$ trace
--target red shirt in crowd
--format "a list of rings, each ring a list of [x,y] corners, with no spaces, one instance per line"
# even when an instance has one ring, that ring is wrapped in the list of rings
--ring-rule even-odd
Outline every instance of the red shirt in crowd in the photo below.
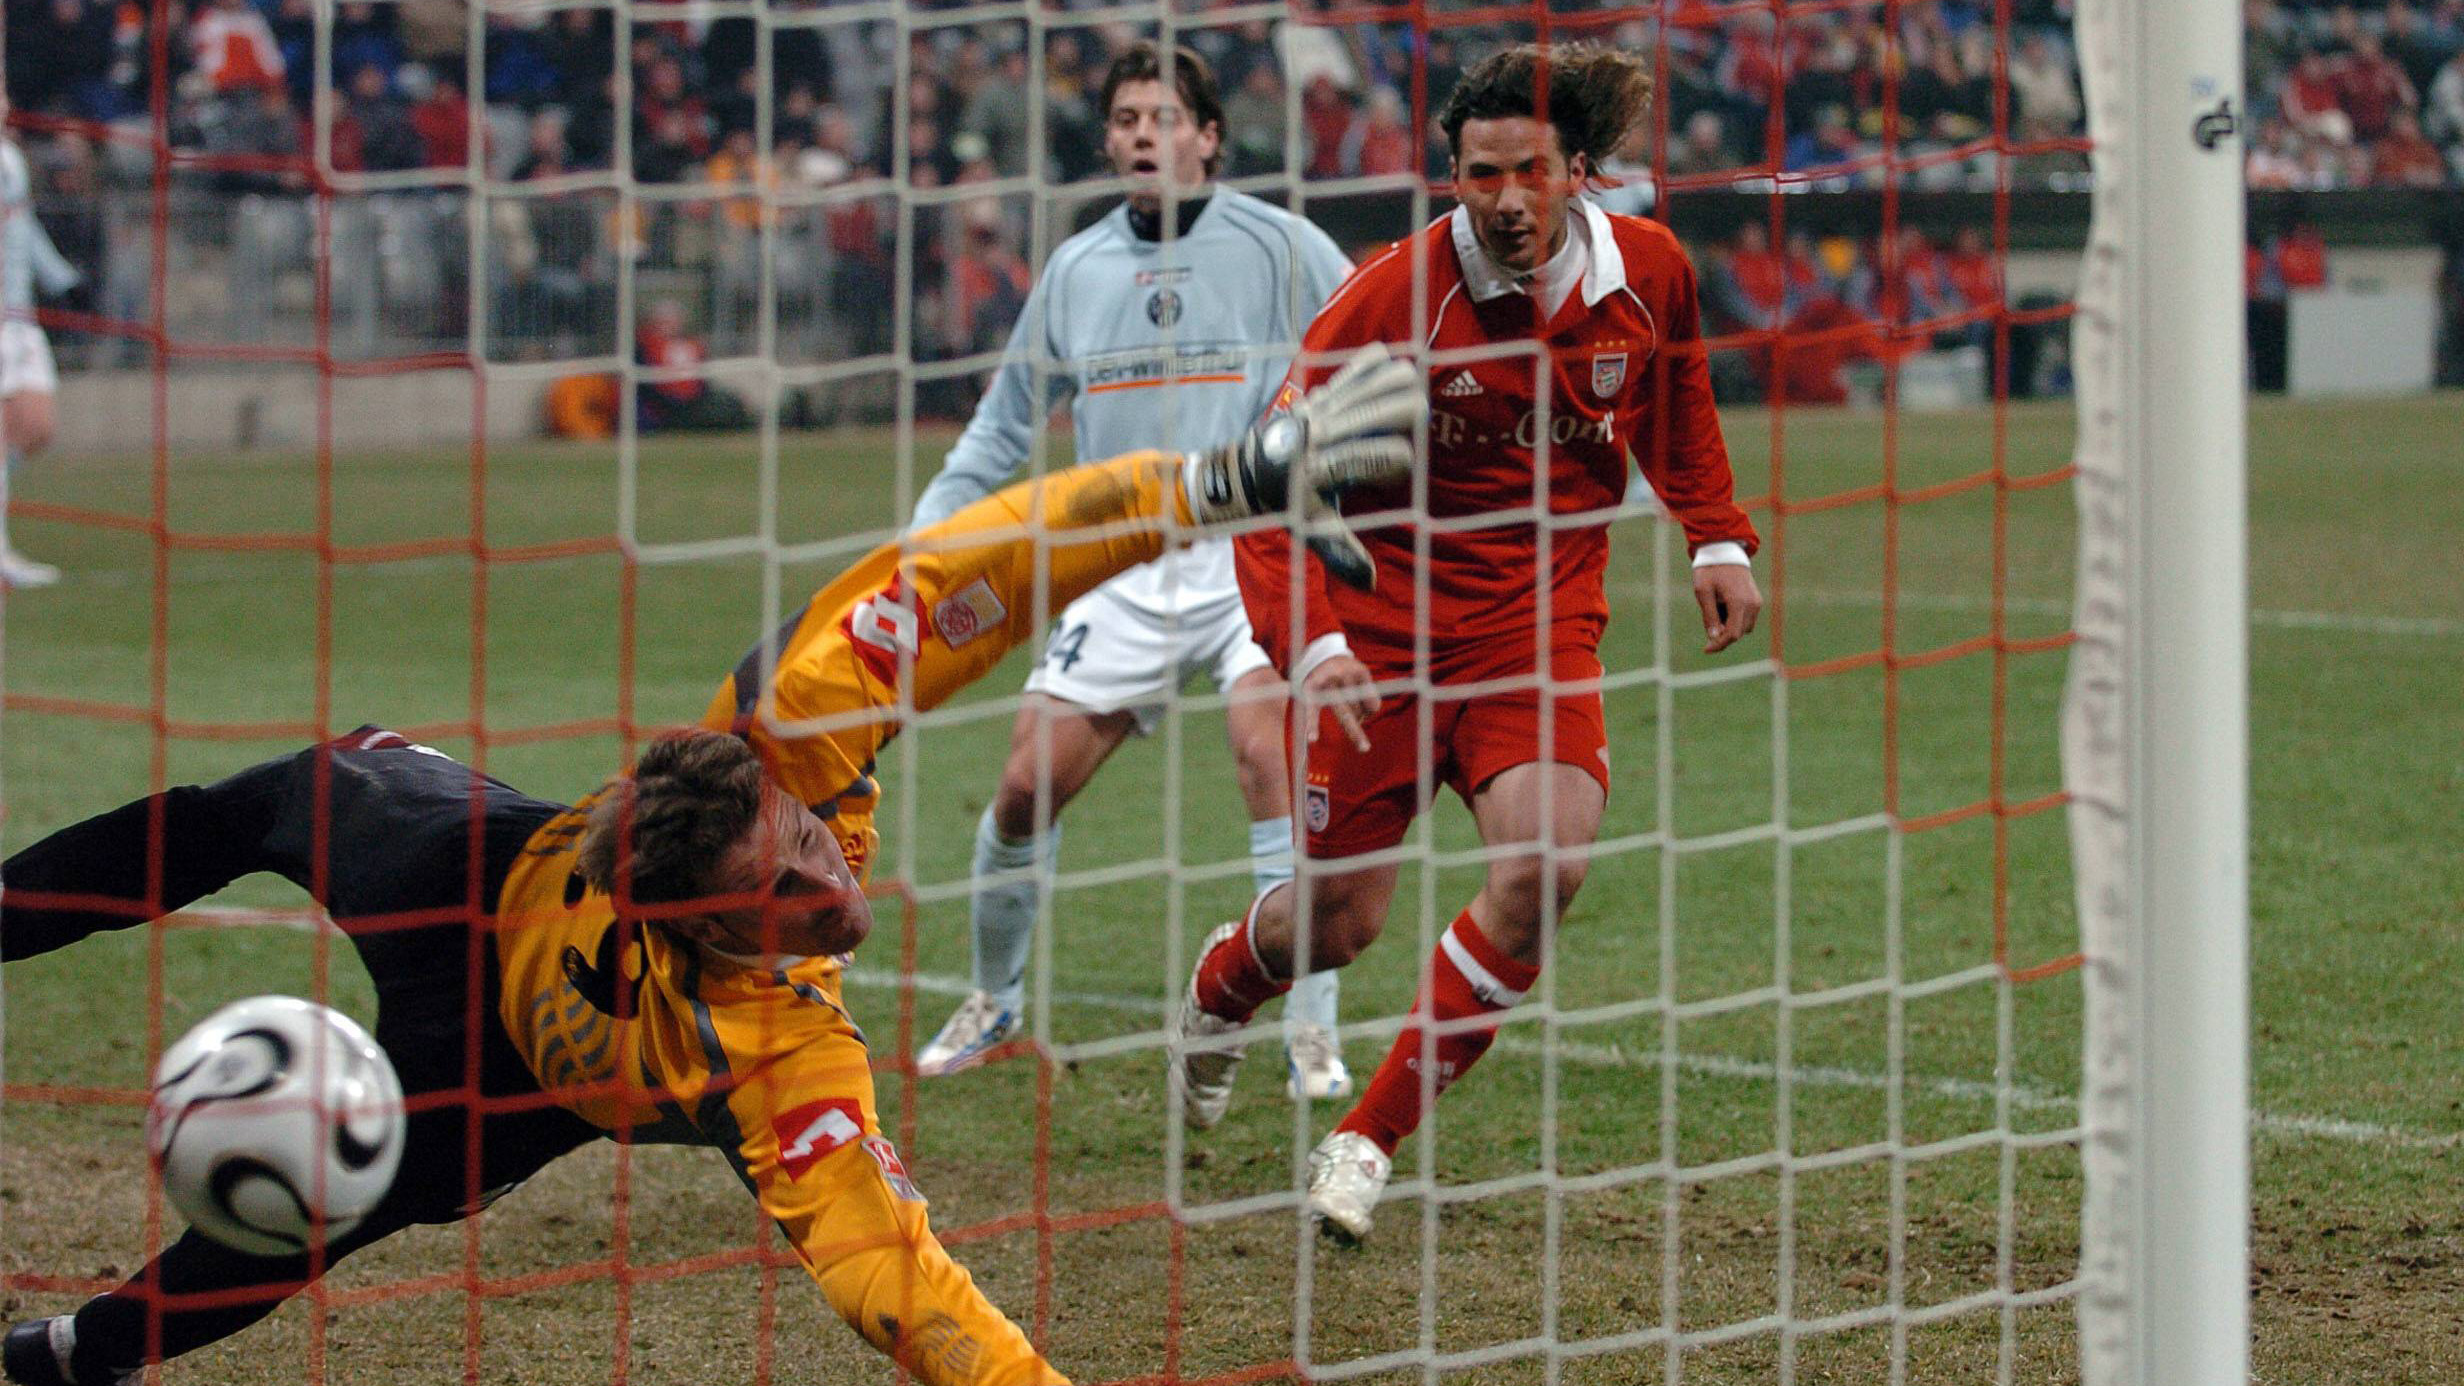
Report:
[[[1729,268],[1743,297],[1761,312],[1762,316],[1756,326],[1781,326],[1791,274],[1784,254],[1776,250],[1749,251],[1739,249],[1729,253]]]
[[[642,364],[655,367],[685,368],[699,365],[706,357],[705,348],[698,340],[681,332],[670,332],[655,320],[644,320],[637,331],[637,360]],[[696,375],[679,379],[643,382],[641,389],[655,392],[679,404],[686,403],[700,396],[706,383]]]
[[[1942,256],[1944,275],[1966,305],[1972,308],[1988,306],[2000,302],[2002,295],[1999,267],[1989,251],[1962,251],[1955,248]]]
[[[1364,126],[1359,146],[1357,174],[1362,177],[1410,172],[1414,140],[1407,126],[1369,123]]]
[[[264,16],[247,4],[224,8],[210,8],[197,13],[188,35],[195,66],[218,93],[274,88],[280,84],[286,69],[278,44]]]
[[[2279,100],[2283,115],[2297,127],[2308,129],[2327,113],[2340,109],[2340,85],[2336,69],[2320,58],[2309,57],[2279,79]]]
[[[1415,506],[1411,483],[1349,493],[1342,503],[1380,569],[1372,593],[1330,584],[1313,555],[1300,575],[1290,572],[1293,538],[1282,529],[1245,534],[1236,543],[1239,580],[1257,640],[1286,671],[1309,644],[1340,631],[1354,655],[1381,677],[1412,671],[1418,627],[1431,632],[1432,674],[1443,682],[1532,666],[1544,610],[1560,646],[1571,639],[1595,648],[1606,621],[1607,520],[1622,502],[1632,457],[1694,547],[1727,540],[1755,547],[1755,529],[1737,504],[1700,341],[1696,275],[1672,233],[1656,222],[1609,214],[1578,200],[1568,212],[1585,220],[1590,268],[1549,321],[1538,321],[1539,305],[1479,250],[1461,209],[1363,265],[1312,322],[1284,396],[1324,380],[1355,347],[1384,342],[1441,356],[1499,344],[1536,343],[1550,375],[1545,420],[1535,398],[1535,357],[1521,352],[1432,364],[1425,499],[1429,523],[1389,514]],[[1556,518],[1545,566],[1535,501]],[[1295,645],[1291,601],[1302,596],[1302,642]],[[1538,477],[1541,428],[1548,429],[1546,477]],[[1426,327],[1415,331],[1415,302],[1426,310]]]
[[[2322,288],[2327,284],[2327,246],[2316,229],[2304,225],[2295,227],[2282,237],[2277,247],[2278,268],[2288,290],[2306,290]]]
[[[2357,53],[2347,56],[2338,66],[2335,86],[2337,103],[2351,119],[2355,139],[2366,142],[2376,140],[2388,131],[2395,112],[2414,106],[2418,99],[2404,70],[2385,55],[2369,56]]]
[[[425,165],[432,168],[453,167],[464,165],[469,157],[471,133],[467,100],[460,90],[447,86],[411,107],[410,122],[421,139]]]
[[[1303,90],[1300,115],[1311,153],[1306,173],[1311,178],[1334,178],[1343,175],[1340,163],[1342,146],[1354,115],[1353,105],[1347,94],[1329,77],[1322,74],[1311,79]]]
[[[2384,187],[2439,187],[2445,182],[2446,164],[2438,148],[2422,135],[2417,126],[2409,125],[2391,131],[2372,147],[2372,184]]]

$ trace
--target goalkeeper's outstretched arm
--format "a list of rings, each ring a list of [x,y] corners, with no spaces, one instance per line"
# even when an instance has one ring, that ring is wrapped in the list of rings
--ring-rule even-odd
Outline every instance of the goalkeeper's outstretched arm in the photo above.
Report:
[[[1118,573],[1217,526],[1293,515],[1336,577],[1361,584],[1374,580],[1367,557],[1334,508],[1333,497],[1344,486],[1396,480],[1412,465],[1408,430],[1425,405],[1420,373],[1379,347],[1369,347],[1293,407],[1225,446],[1196,454],[1136,453],[1016,483],[866,555],[812,599],[775,639],[751,651],[717,691],[703,724],[748,736],[785,788],[827,816],[831,804],[869,818],[873,756],[897,732],[906,709],[930,710],[980,677],[1040,629],[1046,616]],[[841,845],[860,874],[870,861],[842,827]]]
[[[922,531],[1008,484],[1031,455],[1034,440],[1047,415],[1075,385],[1065,369],[1047,369],[1040,362],[1061,356],[1050,335],[1046,280],[1038,279],[1014,327],[1003,360],[960,437],[945,458],[943,466],[918,496],[909,527]]]

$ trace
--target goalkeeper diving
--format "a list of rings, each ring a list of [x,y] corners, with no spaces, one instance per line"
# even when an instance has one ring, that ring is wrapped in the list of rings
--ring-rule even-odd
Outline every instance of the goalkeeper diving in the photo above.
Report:
[[[16,1324],[0,1349],[8,1380],[45,1386],[109,1386],[248,1327],[350,1253],[416,1223],[451,1223],[478,1211],[562,1154],[596,1139],[705,1144],[720,1150],[850,1327],[925,1383],[1048,1383],[1065,1381],[938,1244],[919,1193],[879,1126],[865,1040],[840,995],[843,960],[873,926],[863,887],[878,847],[873,759],[908,713],[937,707],[1034,634],[1038,587],[1055,608],[1174,543],[1257,518],[1289,517],[1337,578],[1366,586],[1372,568],[1332,505],[1343,487],[1397,481],[1412,465],[1408,431],[1423,409],[1420,372],[1372,348],[1298,403],[1231,445],[1203,454],[1133,453],[1014,485],[863,557],[724,679],[700,727],[657,737],[631,769],[574,806],[540,800],[373,725],[206,785],[176,787],[51,834],[0,865],[0,957],[15,961],[174,912],[255,871],[275,871],[315,894],[366,964],[377,994],[376,1034],[409,1098],[402,1172],[380,1205],[347,1232],[292,1256],[255,1256],[188,1229],[126,1283],[66,1313]]]

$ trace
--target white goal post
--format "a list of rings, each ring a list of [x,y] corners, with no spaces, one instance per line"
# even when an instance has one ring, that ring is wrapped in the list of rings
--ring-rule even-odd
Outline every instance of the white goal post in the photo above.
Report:
[[[2241,11],[2235,0],[2081,0],[2078,23],[2097,198],[2075,332],[2079,369],[2079,587],[2064,740],[2087,995],[2080,1375],[2089,1386],[2223,1386],[2248,1379],[2247,742]]]

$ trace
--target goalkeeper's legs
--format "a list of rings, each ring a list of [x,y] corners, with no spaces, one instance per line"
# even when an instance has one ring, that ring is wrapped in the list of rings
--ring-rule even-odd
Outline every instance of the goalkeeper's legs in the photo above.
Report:
[[[537,1093],[526,1067],[495,1023],[468,918],[447,914],[470,893],[470,798],[483,790],[476,773],[372,727],[332,743],[270,760],[210,785],[179,787],[73,825],[31,846],[0,867],[0,931],[9,959],[51,951],[100,930],[122,928],[183,907],[252,872],[270,871],[323,894],[368,967],[379,1001],[375,1032],[412,1100],[400,1175],[379,1206],[317,1256],[261,1257],[232,1250],[192,1230],[165,1248],[143,1272],[60,1320],[40,1320],[9,1335],[6,1370],[19,1381],[116,1382],[122,1373],[227,1337],[262,1318],[336,1260],[412,1222],[450,1222],[598,1133],[563,1109],[531,1107],[484,1118],[477,1167],[467,1158],[468,1101],[420,1103],[422,1095],[465,1089],[467,1044],[479,1038],[480,1097]],[[441,915],[438,922],[403,927],[403,916]],[[328,869],[311,867],[319,843]]]
[[[95,1297],[61,1320],[34,1320],[9,1335],[7,1367],[11,1380],[44,1384],[45,1367],[55,1368],[58,1386],[108,1386],[147,1364],[171,1359],[230,1336],[259,1321],[341,1259],[410,1225],[458,1221],[493,1194],[521,1182],[554,1159],[599,1134],[559,1108],[492,1114],[482,1126],[480,1167],[474,1179],[467,1159],[462,1108],[426,1107],[411,1112],[400,1174],[385,1198],[363,1221],[325,1245],[321,1255],[261,1256],[232,1249],[191,1228],[116,1290]],[[395,1040],[386,1046],[398,1067],[419,1068],[414,1050]]]
[[[148,1363],[166,1361],[250,1327],[315,1278],[318,1271],[399,1228],[401,1223],[379,1224],[373,1216],[326,1247],[320,1265],[305,1256],[261,1257],[230,1248],[191,1228],[119,1289],[94,1297],[73,1313],[19,1323],[9,1334],[5,1349],[8,1380],[32,1386],[111,1386],[134,1377]]]
[[[140,925],[217,892],[241,876],[280,867],[266,844],[285,803],[290,756],[262,763],[213,784],[179,786],[88,819],[54,833],[11,856],[0,870],[7,891],[0,898],[0,956],[11,961],[54,951],[96,932]]]
[[[514,794],[465,767],[379,728],[364,727],[331,742],[260,763],[211,784],[179,786],[77,823],[28,846],[0,866],[0,956],[11,961],[59,949],[98,931],[130,927],[177,911],[249,874],[272,871],[320,897],[337,919],[464,905],[469,897],[471,799]],[[494,862],[518,845],[484,841],[482,851]],[[489,832],[529,830],[526,822],[490,819]]]
[[[117,1289],[89,1300],[71,1315],[19,1325],[7,1343],[7,1371],[14,1381],[65,1385],[116,1383],[145,1364],[169,1360],[250,1327],[352,1252],[413,1224],[456,1222],[601,1133],[559,1106],[527,1105],[482,1116],[475,1165],[467,1125],[475,1099],[537,1095],[533,1078],[488,1009],[474,1021],[467,1003],[465,951],[429,928],[358,939],[381,1002],[376,1033],[411,1100],[399,1173],[384,1198],[362,1221],[326,1244],[320,1255],[260,1256],[229,1248],[192,1228]],[[466,1090],[465,1046],[476,1038],[480,1047],[478,1092]],[[456,1093],[457,1101],[421,1101],[439,1092]]]

